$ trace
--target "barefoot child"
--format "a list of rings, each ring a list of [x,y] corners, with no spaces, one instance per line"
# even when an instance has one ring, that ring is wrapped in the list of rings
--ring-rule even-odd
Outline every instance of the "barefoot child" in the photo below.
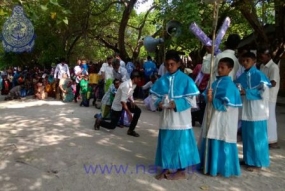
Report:
[[[202,125],[202,136],[200,144],[200,155],[201,159],[204,159],[206,137],[208,139],[208,151],[206,168],[206,172],[213,176],[215,176],[219,174],[225,177],[236,176],[240,176],[240,167],[238,155],[237,141],[238,115],[239,109],[242,105],[240,94],[238,89],[229,75],[234,65],[234,61],[230,58],[221,58],[218,64],[218,75],[216,80],[212,84],[211,88],[206,90],[208,102],[212,102],[212,115],[208,132],[206,130],[206,121],[205,119]],[[207,118],[207,113],[206,111],[204,118]],[[211,107],[208,104],[207,107]]]
[[[153,102],[157,106],[163,109],[160,120],[160,126],[158,138],[158,142],[155,161],[155,165],[162,168],[162,172],[155,177],[158,179],[167,179],[171,180],[182,179],[186,179],[186,175],[185,172],[186,168],[200,163],[200,160],[195,138],[192,128],[191,115],[192,100],[195,104],[195,96],[199,94],[199,91],[191,78],[179,70],[180,62],[180,57],[176,51],[171,50],[166,53],[165,66],[168,72],[154,83],[150,91],[152,95]],[[163,99],[167,95],[170,100],[168,107],[167,105],[163,106]],[[170,169],[175,169],[175,172],[170,172]]]
[[[269,152],[267,134],[267,120],[269,116],[268,100],[270,83],[268,79],[261,71],[257,70],[255,66],[256,59],[254,54],[250,52],[242,54],[242,65],[245,69],[245,72],[235,81],[241,84],[242,88],[241,92],[243,103],[242,111],[241,115],[242,125],[241,123],[242,131],[243,153],[244,162],[247,166],[247,170],[252,171],[259,169],[262,167],[268,167],[270,162],[269,159]]]

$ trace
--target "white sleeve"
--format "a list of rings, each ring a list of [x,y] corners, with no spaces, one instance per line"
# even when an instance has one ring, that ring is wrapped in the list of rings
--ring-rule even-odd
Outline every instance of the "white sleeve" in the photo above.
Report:
[[[60,66],[57,65],[54,72],[54,76],[55,80],[56,78],[58,74],[57,74],[59,69],[57,68]]]
[[[67,74],[70,79],[70,71],[68,65],[65,65],[67,69]]]
[[[279,69],[277,65],[275,66],[274,66],[270,72],[269,80],[272,81],[272,80],[276,82],[277,84],[280,80],[280,78]]]
[[[126,103],[129,97],[128,96],[128,88],[127,87],[123,87],[121,90],[122,90],[121,102],[125,102]]]
[[[100,69],[99,73],[97,74],[101,75],[103,71],[104,73],[105,71],[105,65],[103,64]]]
[[[149,89],[152,85],[152,82],[150,81],[148,82],[143,86],[142,87],[143,90]]]

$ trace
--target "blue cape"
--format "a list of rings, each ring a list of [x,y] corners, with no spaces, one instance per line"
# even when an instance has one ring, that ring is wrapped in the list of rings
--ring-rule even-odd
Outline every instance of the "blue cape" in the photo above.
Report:
[[[238,89],[232,80],[230,76],[220,76],[222,77],[218,77],[212,84],[213,94],[213,107],[217,110],[222,111],[226,111],[225,105],[226,106],[236,107],[240,107],[242,106],[242,102],[239,90]]]
[[[163,96],[168,95],[170,100],[174,101],[176,106],[175,111],[178,112],[191,108],[191,104],[187,98],[188,97],[194,96],[199,94],[200,93],[196,85],[192,79],[188,76],[179,70],[172,74],[168,73],[167,73],[157,80],[153,85],[150,91],[150,93],[155,95],[159,98],[158,99],[155,104],[156,104],[156,107],[161,100],[162,102]]]
[[[254,66],[253,65],[250,69],[245,71],[236,81],[236,83],[240,83],[242,87],[242,89],[244,89],[246,93],[246,98],[249,100],[258,100],[262,99],[261,94],[262,94],[263,86],[264,85],[271,87],[271,84],[269,80],[265,75],[265,74],[260,71]]]
[[[169,95],[169,99],[172,99],[184,97],[198,95],[199,91],[196,85],[192,79],[188,76],[179,70],[173,74],[167,73],[157,80],[153,85],[150,91],[150,93],[154,94],[157,96],[162,98],[165,95]]]

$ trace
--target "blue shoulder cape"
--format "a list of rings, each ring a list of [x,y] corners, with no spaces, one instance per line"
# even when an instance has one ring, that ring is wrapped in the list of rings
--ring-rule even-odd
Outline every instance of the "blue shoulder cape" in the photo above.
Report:
[[[254,66],[253,66],[248,70],[246,71],[234,82],[239,83],[240,83],[242,87],[242,89],[244,89],[246,93],[246,95],[245,95],[248,100],[258,100],[262,99],[261,94],[262,94],[263,86],[264,85],[271,87],[271,84],[269,80],[266,76],[265,74],[260,71]]]
[[[197,95],[200,93],[196,85],[192,79],[188,76],[179,70],[173,74],[167,73],[160,78],[155,82],[150,90],[150,93],[155,95],[159,98],[158,99],[156,103],[157,104],[161,101],[164,96],[167,95],[169,96],[169,99],[174,101],[176,105],[176,111],[182,111],[187,109],[191,107],[191,105],[187,99],[185,98]]]
[[[242,102],[239,90],[238,89],[232,80],[230,76],[221,76],[223,77],[219,77],[212,83],[213,95],[213,106],[216,110],[221,111],[226,111],[226,107],[225,106],[237,107],[241,107],[242,106]]]

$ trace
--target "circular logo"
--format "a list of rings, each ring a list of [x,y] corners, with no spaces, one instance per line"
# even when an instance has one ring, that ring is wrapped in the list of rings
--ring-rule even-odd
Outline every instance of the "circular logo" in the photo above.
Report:
[[[16,50],[19,48],[24,48],[22,47],[28,46],[30,50],[31,48],[30,44],[33,44],[34,36],[34,28],[32,24],[29,19],[27,19],[23,12],[23,11],[22,7],[18,6],[16,6],[13,10],[13,15],[9,18],[7,20],[4,24],[2,33],[3,33],[4,46],[6,45],[5,49],[9,49]]]

